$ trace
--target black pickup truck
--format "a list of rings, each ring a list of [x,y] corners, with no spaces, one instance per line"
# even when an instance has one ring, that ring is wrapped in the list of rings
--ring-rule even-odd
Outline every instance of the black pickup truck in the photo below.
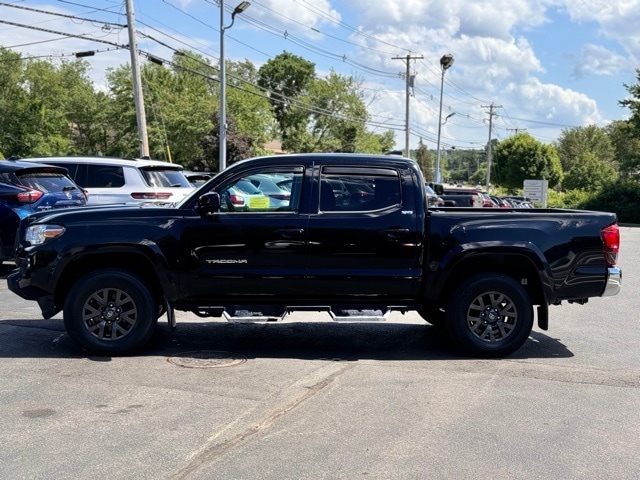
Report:
[[[130,354],[140,349],[152,336],[159,318],[165,317],[175,327],[175,310],[190,311],[201,317],[225,317],[231,321],[277,321],[294,311],[327,311],[334,320],[359,321],[384,320],[391,311],[417,311],[428,323],[444,328],[464,353],[480,356],[502,356],[517,350],[529,337],[535,315],[540,329],[548,329],[548,307],[565,301],[583,303],[591,297],[615,295],[621,286],[621,271],[616,265],[619,246],[619,232],[614,213],[545,209],[427,208],[424,180],[415,162],[401,157],[342,154],[297,154],[250,159],[230,166],[175,206],[102,206],[35,214],[21,222],[16,253],[17,268],[8,276],[8,288],[23,298],[37,301],[46,319],[61,311],[69,337],[87,351],[110,355]]]

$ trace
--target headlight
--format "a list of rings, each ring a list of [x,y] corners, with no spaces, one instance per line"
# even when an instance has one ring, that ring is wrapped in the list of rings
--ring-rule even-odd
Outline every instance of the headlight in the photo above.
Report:
[[[50,239],[55,238],[61,235],[65,232],[65,228],[57,225],[34,225],[27,228],[25,236],[26,241],[33,245],[39,245]]]

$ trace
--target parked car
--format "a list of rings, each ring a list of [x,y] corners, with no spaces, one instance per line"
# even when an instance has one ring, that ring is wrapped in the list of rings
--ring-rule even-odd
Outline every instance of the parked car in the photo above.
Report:
[[[425,185],[427,202],[428,207],[437,207],[444,206],[444,200],[434,191],[432,187],[427,184]]]
[[[257,174],[246,177],[253,185],[265,195],[269,197],[270,204],[269,209],[287,208],[290,202],[292,178],[289,176],[285,176],[275,173],[273,174]]]
[[[564,302],[583,304],[592,298],[616,295],[621,289],[622,270],[617,264],[620,234],[615,213],[572,210],[473,208],[426,209],[423,174],[414,160],[397,156],[316,153],[266,156],[235,163],[173,208],[126,206],[37,213],[22,219],[16,249],[17,268],[7,277],[8,289],[26,300],[37,301],[44,318],[50,318],[62,311],[64,324],[70,339],[90,353],[110,356],[136,353],[151,339],[164,312],[169,325],[175,326],[175,310],[191,312],[199,317],[224,317],[237,322],[278,322],[294,311],[325,311],[334,321],[383,322],[390,312],[416,312],[428,322],[446,331],[452,342],[466,354],[486,357],[507,356],[528,341],[535,321],[542,332],[549,328],[550,311]],[[221,194],[258,173],[271,174],[286,171],[293,179],[289,212],[259,211],[239,212],[223,210]],[[331,179],[371,190],[374,194],[345,209],[335,201]],[[536,355],[533,344],[523,355]]]
[[[243,178],[226,188],[220,192],[221,202],[221,211],[232,212],[261,211],[265,211],[270,209],[270,199],[250,181],[245,178]]]
[[[21,219],[33,213],[54,209],[84,206],[87,202],[87,195],[67,174],[66,169],[59,167],[20,161],[9,160],[0,162],[0,262],[12,258],[16,232]]]
[[[445,202],[450,201],[455,202],[455,207],[483,207],[484,200],[481,192],[475,189],[469,188],[459,188],[445,188],[442,197]]]
[[[188,171],[184,170],[183,173],[191,185],[196,188],[200,186],[210,179],[214,174],[210,172],[198,172]]]
[[[24,161],[44,163],[64,167],[68,170],[70,177],[79,185],[89,192],[89,205],[104,204],[152,203],[163,204],[177,203],[193,191],[193,187],[184,175],[182,166],[162,161],[145,159],[131,159],[100,157],[44,157],[24,159]]]

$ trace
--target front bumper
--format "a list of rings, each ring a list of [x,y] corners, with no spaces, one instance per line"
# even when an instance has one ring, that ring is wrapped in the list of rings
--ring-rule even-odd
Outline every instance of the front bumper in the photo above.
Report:
[[[24,278],[20,268],[14,270],[7,278],[7,285],[10,291],[24,299],[37,302],[45,319],[51,318],[61,310],[55,306],[54,298],[53,294],[34,286],[30,284],[29,280]]]
[[[607,279],[605,287],[601,296],[612,296],[618,294],[621,288],[621,284],[622,274],[621,268],[615,266],[613,267],[609,267],[607,273]]]

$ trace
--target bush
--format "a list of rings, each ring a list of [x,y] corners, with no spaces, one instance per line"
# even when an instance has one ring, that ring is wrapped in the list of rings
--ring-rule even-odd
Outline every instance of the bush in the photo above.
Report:
[[[580,208],[584,209],[611,212],[615,212],[618,217],[618,221],[624,223],[635,223],[640,224],[640,182],[633,180],[619,180],[607,186],[595,195],[580,204]]]
[[[565,192],[560,192],[553,190],[549,190],[547,196],[547,203],[550,208],[560,208],[577,209],[584,208],[581,206],[589,200],[594,195],[586,191],[578,189],[573,190],[568,190]]]

